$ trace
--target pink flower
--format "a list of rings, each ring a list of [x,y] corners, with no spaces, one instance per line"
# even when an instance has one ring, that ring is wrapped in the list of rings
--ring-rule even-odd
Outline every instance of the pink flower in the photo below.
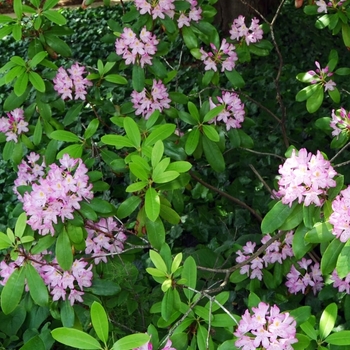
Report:
[[[311,70],[307,72],[308,74],[312,76],[312,79],[311,84],[319,84],[324,87],[324,90],[327,91],[327,90],[332,91],[335,89],[336,83],[332,80],[328,78],[334,74],[331,72],[329,72],[329,68],[327,65],[325,68],[321,68],[319,61],[315,61],[315,64],[317,68],[316,71]]]
[[[73,94],[75,100],[79,99],[84,100],[86,99],[85,95],[87,94],[86,88],[93,85],[92,82],[82,77],[85,72],[85,67],[81,66],[77,63],[75,63],[67,71],[62,67],[59,68],[56,76],[53,81],[54,83],[54,90],[59,94],[63,100],[67,99],[73,99]]]
[[[216,97],[219,103],[215,104],[210,96],[209,100],[210,104],[210,110],[220,105],[225,105],[224,111],[220,112],[218,116],[209,121],[209,123],[216,123],[221,121],[226,124],[226,129],[227,131],[233,128],[240,128],[242,123],[243,123],[245,114],[244,105],[236,93],[232,93],[227,91],[223,92],[222,97],[218,96]]]
[[[324,159],[323,155],[318,151],[316,155],[308,153],[306,149],[301,149],[298,154],[293,150],[292,154],[279,169],[281,176],[278,182],[279,188],[278,192],[276,193],[277,197],[282,199],[282,203],[291,205],[296,199],[300,203],[304,202],[306,206],[313,204],[317,206],[322,206],[328,189],[331,187],[335,187],[336,183],[333,179],[337,173],[335,171],[328,160]]]
[[[14,141],[16,144],[18,141],[18,135],[29,131],[28,127],[28,123],[24,119],[24,112],[22,108],[17,108],[12,111],[7,113],[7,117],[0,118],[0,132],[5,133],[6,137],[6,141]]]
[[[218,64],[221,64],[221,72],[228,71],[232,71],[235,67],[235,63],[238,59],[237,55],[235,51],[235,47],[231,44],[227,43],[226,39],[223,39],[220,47],[218,50],[214,44],[210,44],[212,52],[206,52],[202,47],[200,50],[201,55],[201,59],[205,65],[205,70],[213,70],[216,72],[218,68],[217,67]]]
[[[159,110],[161,112],[165,109],[170,108],[170,102],[169,95],[165,86],[160,80],[158,81],[154,79],[151,91],[147,91],[145,87],[141,92],[133,91],[131,95],[131,102],[133,103],[133,107],[136,109],[135,114],[138,115],[142,114],[147,120],[155,110]]]
[[[260,302],[258,307],[252,308],[252,315],[246,310],[234,334],[238,338],[235,343],[235,346],[243,350],[257,349],[261,346],[265,349],[291,350],[291,344],[298,342],[295,336],[296,334],[296,320],[287,313],[280,313],[280,309],[275,305],[271,307],[267,303]],[[280,347],[273,347],[277,345]]]
[[[259,25],[259,21],[257,18],[253,18],[251,24],[248,29],[245,23],[245,17],[244,17],[240,15],[237,19],[235,19],[231,27],[230,34],[231,34],[230,38],[233,40],[239,40],[244,39],[247,45],[250,45],[250,43],[255,43],[259,41],[263,38],[263,32]]]

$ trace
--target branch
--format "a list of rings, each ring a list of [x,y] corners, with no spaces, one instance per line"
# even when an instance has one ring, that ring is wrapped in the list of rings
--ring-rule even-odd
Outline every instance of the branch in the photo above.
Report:
[[[262,217],[253,209],[247,205],[247,204],[232,196],[207,183],[194,174],[194,172],[190,171],[189,173],[191,177],[204,186],[208,188],[235,203],[246,209],[252,213],[257,219],[260,223],[262,221]]]
[[[271,189],[265,181],[257,171],[253,165],[251,164],[249,164],[250,167],[254,173],[259,179],[263,184],[267,190],[268,190],[270,194],[274,199],[278,199]]]

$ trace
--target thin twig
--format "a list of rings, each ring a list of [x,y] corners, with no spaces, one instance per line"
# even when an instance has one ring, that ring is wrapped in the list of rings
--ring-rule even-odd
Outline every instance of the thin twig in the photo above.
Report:
[[[262,217],[253,209],[247,205],[247,204],[232,196],[207,183],[196,175],[191,171],[189,173],[193,179],[194,179],[200,183],[204,186],[212,190],[217,193],[233,202],[250,211],[257,219],[260,223],[262,221]]]
[[[350,163],[350,161],[345,161],[347,162],[340,163],[336,165],[333,165],[333,169],[334,168],[340,167],[346,165]]]
[[[253,153],[260,155],[272,156],[280,159],[283,161],[287,160],[286,159],[285,157],[280,156],[276,154],[263,152],[259,152],[254,150],[242,147],[240,147],[240,149]]]
[[[350,144],[350,142],[349,142],[344,146],[343,147],[343,148],[338,151],[335,156],[331,158],[330,162],[332,163]]]
[[[269,186],[261,176],[252,164],[249,164],[249,166],[252,170],[254,173],[259,179],[263,184],[265,187],[269,192],[274,199],[278,199],[275,194],[271,189]]]

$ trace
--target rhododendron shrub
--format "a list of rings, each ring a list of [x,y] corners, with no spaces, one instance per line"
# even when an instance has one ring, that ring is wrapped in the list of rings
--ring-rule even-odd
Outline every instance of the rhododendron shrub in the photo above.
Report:
[[[321,29],[329,27],[334,35],[341,33],[345,46],[341,55],[330,47],[327,63],[323,57],[312,59],[304,73],[298,73],[293,84],[306,83],[295,96],[285,75],[289,68],[282,60],[280,37],[275,32],[283,2],[270,21],[257,11],[250,19],[238,15],[222,32],[216,26],[214,1],[138,0],[123,7],[124,15],[106,21],[111,31],[102,39],[110,44],[108,58],[100,57],[92,65],[72,58],[70,30],[63,12],[52,10],[58,1],[30,1],[30,5],[14,0],[15,17],[0,15],[0,36],[23,42],[27,52],[22,56],[13,56],[0,69],[0,86],[6,86],[0,130],[3,172],[9,174],[14,205],[5,207],[4,214],[8,219],[0,236],[0,348],[29,349],[77,348],[126,350],[137,349],[187,350],[264,349],[323,349],[350,345],[347,327],[349,317],[349,188],[343,166],[347,165],[348,117],[343,76],[350,75],[350,67],[336,67],[342,55],[347,58],[350,36],[348,3],[340,1],[320,2],[305,7],[306,14],[318,16],[316,26]],[[269,55],[272,50],[275,56],[274,76],[261,72],[260,57]],[[290,118],[288,108],[306,100],[306,111],[297,119]],[[325,138],[314,143],[309,134],[313,121]],[[274,99],[265,99],[265,89],[275,90]],[[325,99],[328,113],[319,112]],[[307,127],[302,124],[310,116]]]

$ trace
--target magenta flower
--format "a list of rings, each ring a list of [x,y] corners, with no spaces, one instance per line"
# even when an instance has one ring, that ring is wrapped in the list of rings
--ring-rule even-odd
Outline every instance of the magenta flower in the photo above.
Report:
[[[181,11],[180,14],[179,18],[177,20],[178,28],[182,28],[184,26],[190,26],[191,22],[191,21],[198,22],[202,17],[202,9],[199,7],[197,7],[198,3],[197,0],[187,0],[191,5],[190,10],[188,14],[186,14],[186,12]]]
[[[221,121],[226,124],[226,129],[227,131],[233,128],[240,128],[242,122],[243,124],[245,114],[244,105],[236,93],[233,93],[226,91],[222,93],[222,97],[218,96],[217,99],[219,103],[217,104],[214,103],[211,97],[209,98],[210,106],[210,110],[220,105],[224,105],[225,107],[223,111],[219,113],[219,115],[213,119],[208,122],[217,124],[216,123]]]
[[[124,28],[123,32],[120,37],[120,38],[116,40],[115,46],[117,54],[122,56],[125,61],[126,65],[135,64],[139,64],[142,68],[146,65],[152,65],[152,60],[153,56],[157,51],[156,45],[159,43],[155,36],[144,27],[141,32],[138,39],[136,35],[130,28]]]
[[[263,37],[263,31],[259,25],[259,21],[257,18],[253,18],[251,24],[248,29],[245,23],[245,17],[241,15],[236,19],[235,19],[233,23],[229,32],[231,34],[230,39],[239,41],[241,40],[245,40],[246,44],[250,46],[250,43],[255,43],[260,41]]]
[[[158,81],[154,79],[151,91],[147,91],[145,87],[141,92],[133,91],[131,95],[131,102],[133,103],[133,107],[136,109],[135,114],[138,115],[142,114],[147,120],[155,110],[159,110],[161,112],[165,109],[170,108],[170,102],[169,95],[165,86],[160,80]]]
[[[57,224],[59,219],[63,222],[67,219],[72,219],[74,210],[80,209],[80,202],[84,199],[93,199],[92,184],[89,184],[88,170],[81,159],[71,159],[67,153],[60,160],[60,166],[53,164],[50,165],[46,177],[44,175],[43,165],[37,167],[36,177],[32,172],[33,162],[29,165],[24,162],[19,166],[18,178],[15,182],[16,185],[15,190],[18,194],[17,186],[24,184],[32,186],[32,191],[25,193],[23,197],[19,195],[18,198],[23,204],[23,208],[29,218],[27,223],[31,226],[33,230],[38,230],[39,234],[44,235],[51,233],[53,236],[55,232],[53,224]],[[31,154],[31,161],[39,159],[36,156]],[[25,174],[26,169],[29,169],[29,174]]]
[[[294,201],[298,199],[298,204],[303,202],[306,207],[313,203],[317,206],[322,206],[328,189],[336,186],[336,182],[332,179],[338,174],[336,172],[328,160],[324,159],[323,155],[318,150],[316,155],[308,153],[306,149],[301,149],[298,154],[293,150],[292,154],[279,169],[281,176],[278,182],[279,188],[278,192],[276,192],[276,196],[282,199],[282,203],[291,206]]]
[[[302,260],[298,262],[299,270],[293,264],[290,271],[287,275],[287,280],[286,285],[290,293],[297,294],[299,291],[305,294],[307,289],[311,287],[315,295],[321,290],[324,284],[322,275],[320,269],[319,263],[312,264],[312,260],[303,258]]]
[[[152,17],[154,19],[159,18],[164,19],[166,15],[172,19],[174,17],[175,11],[174,12],[175,8],[174,1],[176,0],[163,0],[155,1],[139,0],[135,0],[135,5],[140,14],[144,14],[149,13]]]
[[[59,95],[60,93],[62,100],[69,99],[73,100],[73,95],[75,100],[79,99],[84,100],[86,99],[87,90],[86,92],[87,87],[92,86],[92,82],[83,77],[83,74],[87,72],[85,72],[85,67],[81,66],[77,63],[75,63],[67,71],[62,67],[59,68],[56,76],[53,81],[54,83],[54,89]]]
[[[338,288],[338,291],[342,293],[342,292],[346,292],[346,294],[350,294],[350,272],[345,278],[341,279],[340,279],[338,274],[336,270],[335,270],[332,272],[331,279],[333,282],[333,286],[334,288]]]
[[[231,44],[227,43],[226,39],[223,39],[221,45],[218,50],[215,45],[211,43],[210,45],[213,52],[206,52],[202,47],[200,50],[201,55],[201,59],[205,65],[205,70],[214,70],[215,72],[219,69],[217,67],[220,63],[221,67],[221,72],[227,71],[231,71],[235,68],[235,63],[238,59],[237,55],[235,51],[235,47]]]
[[[320,63],[316,61],[315,60],[315,64],[317,68],[316,71],[311,70],[307,72],[312,78],[311,84],[319,84],[324,87],[325,91],[330,90],[328,91],[332,91],[335,89],[336,83],[332,80],[327,78],[332,77],[333,73],[329,72],[329,68],[327,65],[325,68],[321,68]]]
[[[333,229],[332,232],[340,241],[345,243],[349,240],[350,236],[350,187],[349,185],[346,189],[342,190],[338,196],[334,199],[332,203],[332,207],[333,211],[329,218],[329,223],[333,225]]]
[[[117,222],[111,217],[100,219],[98,223],[94,223],[89,220],[86,224],[86,229],[88,236],[86,240],[85,254],[92,254],[92,256],[96,265],[102,261],[106,263],[108,255],[113,256],[114,254],[118,254],[122,252],[124,248],[124,243],[127,237],[124,233],[124,228]]]
[[[7,113],[7,117],[0,117],[0,132],[5,133],[7,142],[11,141],[18,142],[18,135],[29,131],[28,127],[28,123],[24,119],[24,112],[22,108],[17,108],[12,111]]]
[[[332,134],[334,136],[339,136],[340,133],[343,132],[346,134],[350,134],[350,112],[346,111],[342,106],[342,108],[336,111],[333,108],[332,113],[332,119],[330,123],[330,127],[333,129]]]
[[[235,346],[243,350],[256,349],[262,347],[266,349],[292,350],[292,344],[297,342],[296,336],[296,320],[287,313],[280,313],[280,309],[275,305],[271,307],[267,303],[260,302],[258,307],[252,308],[253,314],[246,310],[234,334],[238,338],[235,343]]]

